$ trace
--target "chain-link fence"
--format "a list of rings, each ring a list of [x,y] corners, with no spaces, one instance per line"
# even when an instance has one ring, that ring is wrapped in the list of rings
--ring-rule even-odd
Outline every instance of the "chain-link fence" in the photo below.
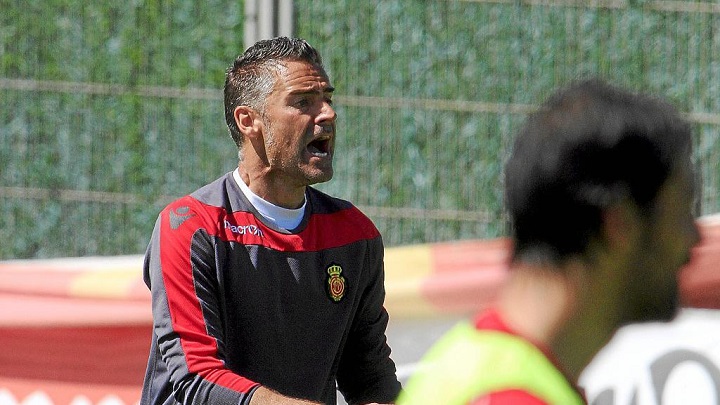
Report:
[[[720,4],[688,1],[450,0],[357,1],[353,0],[295,0],[297,34],[320,49],[336,90],[335,104],[339,114],[335,178],[319,188],[357,204],[375,221],[389,245],[501,236],[506,229],[502,205],[502,164],[513,134],[529,111],[558,86],[584,76],[600,76],[619,84],[669,97],[694,123],[697,159],[703,180],[701,191],[702,213],[720,212]],[[34,2],[0,1],[0,232],[0,258],[133,254],[144,251],[157,213],[170,199],[186,194],[235,167],[237,153],[224,125],[221,95],[225,68],[243,48],[243,3],[235,1],[175,2],[164,1],[88,2],[57,0]]]

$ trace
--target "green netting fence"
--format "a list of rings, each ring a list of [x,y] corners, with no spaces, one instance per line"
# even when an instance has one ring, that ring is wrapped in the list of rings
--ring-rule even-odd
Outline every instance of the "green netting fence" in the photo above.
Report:
[[[410,0],[380,1],[334,0],[295,0],[296,32],[321,50],[336,90],[336,106],[339,116],[335,179],[319,188],[357,204],[375,221],[389,246],[502,236],[507,232],[502,205],[502,165],[513,135],[526,115],[555,88],[579,77],[600,76],[619,84],[668,97],[695,124],[696,156],[702,178],[700,215],[720,212],[720,5],[712,2],[664,1],[477,0],[473,1]],[[98,255],[138,254],[144,251],[157,213],[166,203],[222,175],[236,166],[236,151],[224,125],[221,94],[225,68],[243,48],[243,1],[166,2],[162,1],[96,2],[57,0],[34,2],[0,0],[0,259]]]

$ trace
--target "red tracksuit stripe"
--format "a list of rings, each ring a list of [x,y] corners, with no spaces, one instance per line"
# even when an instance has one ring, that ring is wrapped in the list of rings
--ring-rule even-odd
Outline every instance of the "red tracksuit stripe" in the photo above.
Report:
[[[192,237],[200,221],[198,216],[190,217],[178,230],[171,230],[169,224],[168,211],[164,211],[161,223],[161,237],[171,232],[185,232],[189,234],[178,238],[187,242],[187,246],[180,246],[176,244],[164,244],[160,253],[163,277],[173,328],[179,335],[187,366],[189,372],[196,373],[212,383],[234,390],[245,393],[249,392],[257,383],[246,378],[233,373],[227,369],[217,355],[218,350],[216,340],[208,334],[199,300],[194,290],[193,271],[190,257]],[[163,270],[170,268],[177,270],[171,272]]]
[[[232,218],[228,218],[222,231],[224,240],[237,241],[245,245],[257,245],[281,252],[298,252],[319,251],[347,245],[358,241],[360,237],[366,239],[371,239],[379,236],[379,231],[373,226],[369,226],[362,213],[354,207],[333,213],[325,214],[314,214],[305,229],[294,235],[281,234],[264,225],[251,212],[234,212]],[[249,231],[247,226],[255,226],[261,233]],[[347,226],[337,227],[336,223],[343,223]],[[363,227],[359,233],[355,227]]]

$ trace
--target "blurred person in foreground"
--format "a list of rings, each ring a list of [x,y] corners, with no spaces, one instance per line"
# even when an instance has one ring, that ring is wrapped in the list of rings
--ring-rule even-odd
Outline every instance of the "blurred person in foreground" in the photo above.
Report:
[[[677,271],[689,260],[690,249],[700,240],[692,212],[694,174],[691,159],[691,128],[667,102],[644,95],[633,94],[595,79],[573,84],[555,94],[527,122],[518,135],[505,169],[505,202],[511,218],[513,247],[508,279],[492,307],[478,314],[472,322],[460,323],[431,348],[397,404],[569,405],[587,403],[576,382],[579,374],[619,327],[635,322],[672,320],[678,309]]]
[[[332,179],[337,117],[332,105],[333,88],[317,51],[304,40],[281,37],[256,43],[239,56],[227,71],[225,86],[225,116],[231,135],[239,151],[238,168],[163,209],[158,219],[145,257],[144,276],[152,296],[154,328],[151,351],[142,396],[142,404],[336,404],[336,386],[350,404],[391,403],[401,390],[385,337],[388,315],[384,308],[383,246],[380,234],[371,221],[350,203],[329,196],[309,186]]]

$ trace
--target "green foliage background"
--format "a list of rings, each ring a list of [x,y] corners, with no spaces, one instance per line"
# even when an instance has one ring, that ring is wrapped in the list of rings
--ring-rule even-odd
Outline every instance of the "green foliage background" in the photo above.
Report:
[[[362,1],[348,0],[296,0],[296,32],[320,49],[336,89],[336,105],[340,117],[335,179],[319,188],[357,203],[377,224],[389,245],[495,237],[505,233],[501,186],[502,164],[512,137],[526,113],[558,86],[580,77],[596,75],[632,88],[664,95],[689,116],[696,130],[696,157],[703,177],[701,214],[720,211],[720,143],[720,11],[712,3],[690,2],[674,8],[660,1],[630,1],[619,6],[603,6],[601,2],[553,3],[429,0]],[[235,167],[237,153],[224,125],[221,96],[225,68],[243,48],[243,1],[172,2],[168,1],[91,2],[62,0],[30,2],[0,0],[0,171],[0,259],[143,253],[158,212],[170,199],[186,194]]]

